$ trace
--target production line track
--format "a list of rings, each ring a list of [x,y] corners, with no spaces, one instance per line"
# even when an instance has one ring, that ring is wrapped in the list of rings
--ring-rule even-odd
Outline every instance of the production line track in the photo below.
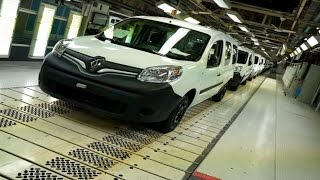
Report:
[[[183,121],[175,131],[167,134],[162,134],[146,128],[139,126],[95,116],[78,108],[72,104],[58,100],[45,94],[36,86],[5,89],[0,89],[0,179],[90,179],[148,179],[152,180],[161,179],[186,179],[190,176],[231,124],[244,105],[262,83],[265,77],[261,76],[241,88],[236,92],[228,92],[222,102],[216,103],[208,100],[188,110]]]

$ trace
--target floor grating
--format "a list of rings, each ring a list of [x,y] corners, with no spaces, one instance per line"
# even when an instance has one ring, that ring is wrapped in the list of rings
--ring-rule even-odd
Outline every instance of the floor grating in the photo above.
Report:
[[[132,126],[122,122],[108,120],[83,112],[75,105],[51,97],[42,92],[40,88],[36,86],[22,88],[0,89],[0,135],[8,135],[11,144],[19,144],[32,147],[30,153],[21,154],[19,149],[0,143],[0,156],[2,148],[12,152],[11,159],[17,158],[12,164],[19,163],[20,158],[26,158],[31,165],[26,167],[23,171],[18,170],[10,173],[1,166],[5,159],[0,158],[0,173],[14,179],[35,179],[39,178],[52,179],[138,179],[142,177],[149,179],[187,179],[203,157],[203,152],[208,152],[210,148],[229,126],[233,117],[243,104],[261,84],[264,78],[260,77],[245,87],[240,87],[237,93],[228,93],[221,103],[215,103],[208,100],[193,107],[188,110],[182,122],[176,130],[166,135],[147,128],[136,125]]]

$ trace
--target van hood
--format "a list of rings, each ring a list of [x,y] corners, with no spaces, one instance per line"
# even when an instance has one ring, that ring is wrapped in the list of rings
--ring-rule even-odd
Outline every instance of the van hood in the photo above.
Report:
[[[124,65],[142,69],[149,67],[156,66],[167,65],[186,66],[195,62],[176,60],[147,52],[128,47],[115,44],[106,41],[106,42],[99,40],[93,36],[84,36],[82,37],[74,38],[70,44],[68,45],[68,49],[93,57],[100,56],[105,57],[106,61]]]

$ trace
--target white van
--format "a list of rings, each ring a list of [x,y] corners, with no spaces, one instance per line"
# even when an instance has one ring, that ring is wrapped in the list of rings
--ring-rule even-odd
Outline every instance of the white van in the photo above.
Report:
[[[209,98],[219,102],[223,97],[226,91],[226,85],[233,76],[233,60],[236,56],[236,45],[232,43],[232,39],[223,32],[179,20],[167,18],[142,16],[127,19],[110,27],[103,32],[95,36],[87,36],[75,38],[71,40],[62,40],[56,44],[52,52],[46,56],[39,76],[39,85],[43,91],[55,97],[78,104],[84,107],[92,108],[97,111],[106,112],[112,117],[132,121],[152,123],[156,123],[155,127],[162,132],[170,132],[178,125],[187,109]]]
[[[245,47],[239,47],[238,53],[238,57],[237,62],[234,69],[234,76],[230,82],[229,83],[229,88],[234,91],[236,91],[239,85],[241,84],[245,85],[252,72],[253,68],[253,61],[254,51],[251,50]]]
[[[261,74],[263,72],[265,65],[265,59],[262,55],[259,65],[259,70],[258,74]]]
[[[254,78],[258,76],[260,68],[259,63],[260,65],[261,59],[261,55],[257,54],[255,54],[254,59],[253,70],[251,74],[251,78]]]

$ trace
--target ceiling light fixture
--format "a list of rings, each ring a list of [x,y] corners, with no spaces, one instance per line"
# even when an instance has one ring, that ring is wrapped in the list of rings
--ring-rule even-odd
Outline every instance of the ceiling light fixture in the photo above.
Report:
[[[241,16],[238,12],[229,10],[225,13],[235,22],[240,23],[244,22],[243,21],[243,20]]]
[[[184,19],[185,21],[195,24],[197,24],[201,23],[197,20],[191,17],[188,17]]]
[[[227,9],[231,9],[231,6],[229,1],[227,0],[213,0],[219,7]]]
[[[297,55],[298,55],[298,53],[295,49],[294,54]]]
[[[261,44],[258,42],[254,42],[255,45],[259,46]]]
[[[242,31],[250,33],[248,32],[250,32],[247,28],[246,26],[242,25],[238,25],[238,26]]]
[[[303,51],[299,48],[296,49],[299,54]]]
[[[304,43],[300,45],[301,49],[304,51],[306,51],[308,48],[305,43]]]
[[[258,42],[258,39],[256,38],[251,37],[251,40],[255,42]]]
[[[171,14],[175,11],[177,11],[176,14],[180,14],[182,12],[180,11],[166,3],[162,2],[161,2],[156,6],[161,9],[165,12],[169,14]]]
[[[311,36],[307,41],[310,46],[312,47],[318,44],[319,43],[317,39],[313,36]]]

